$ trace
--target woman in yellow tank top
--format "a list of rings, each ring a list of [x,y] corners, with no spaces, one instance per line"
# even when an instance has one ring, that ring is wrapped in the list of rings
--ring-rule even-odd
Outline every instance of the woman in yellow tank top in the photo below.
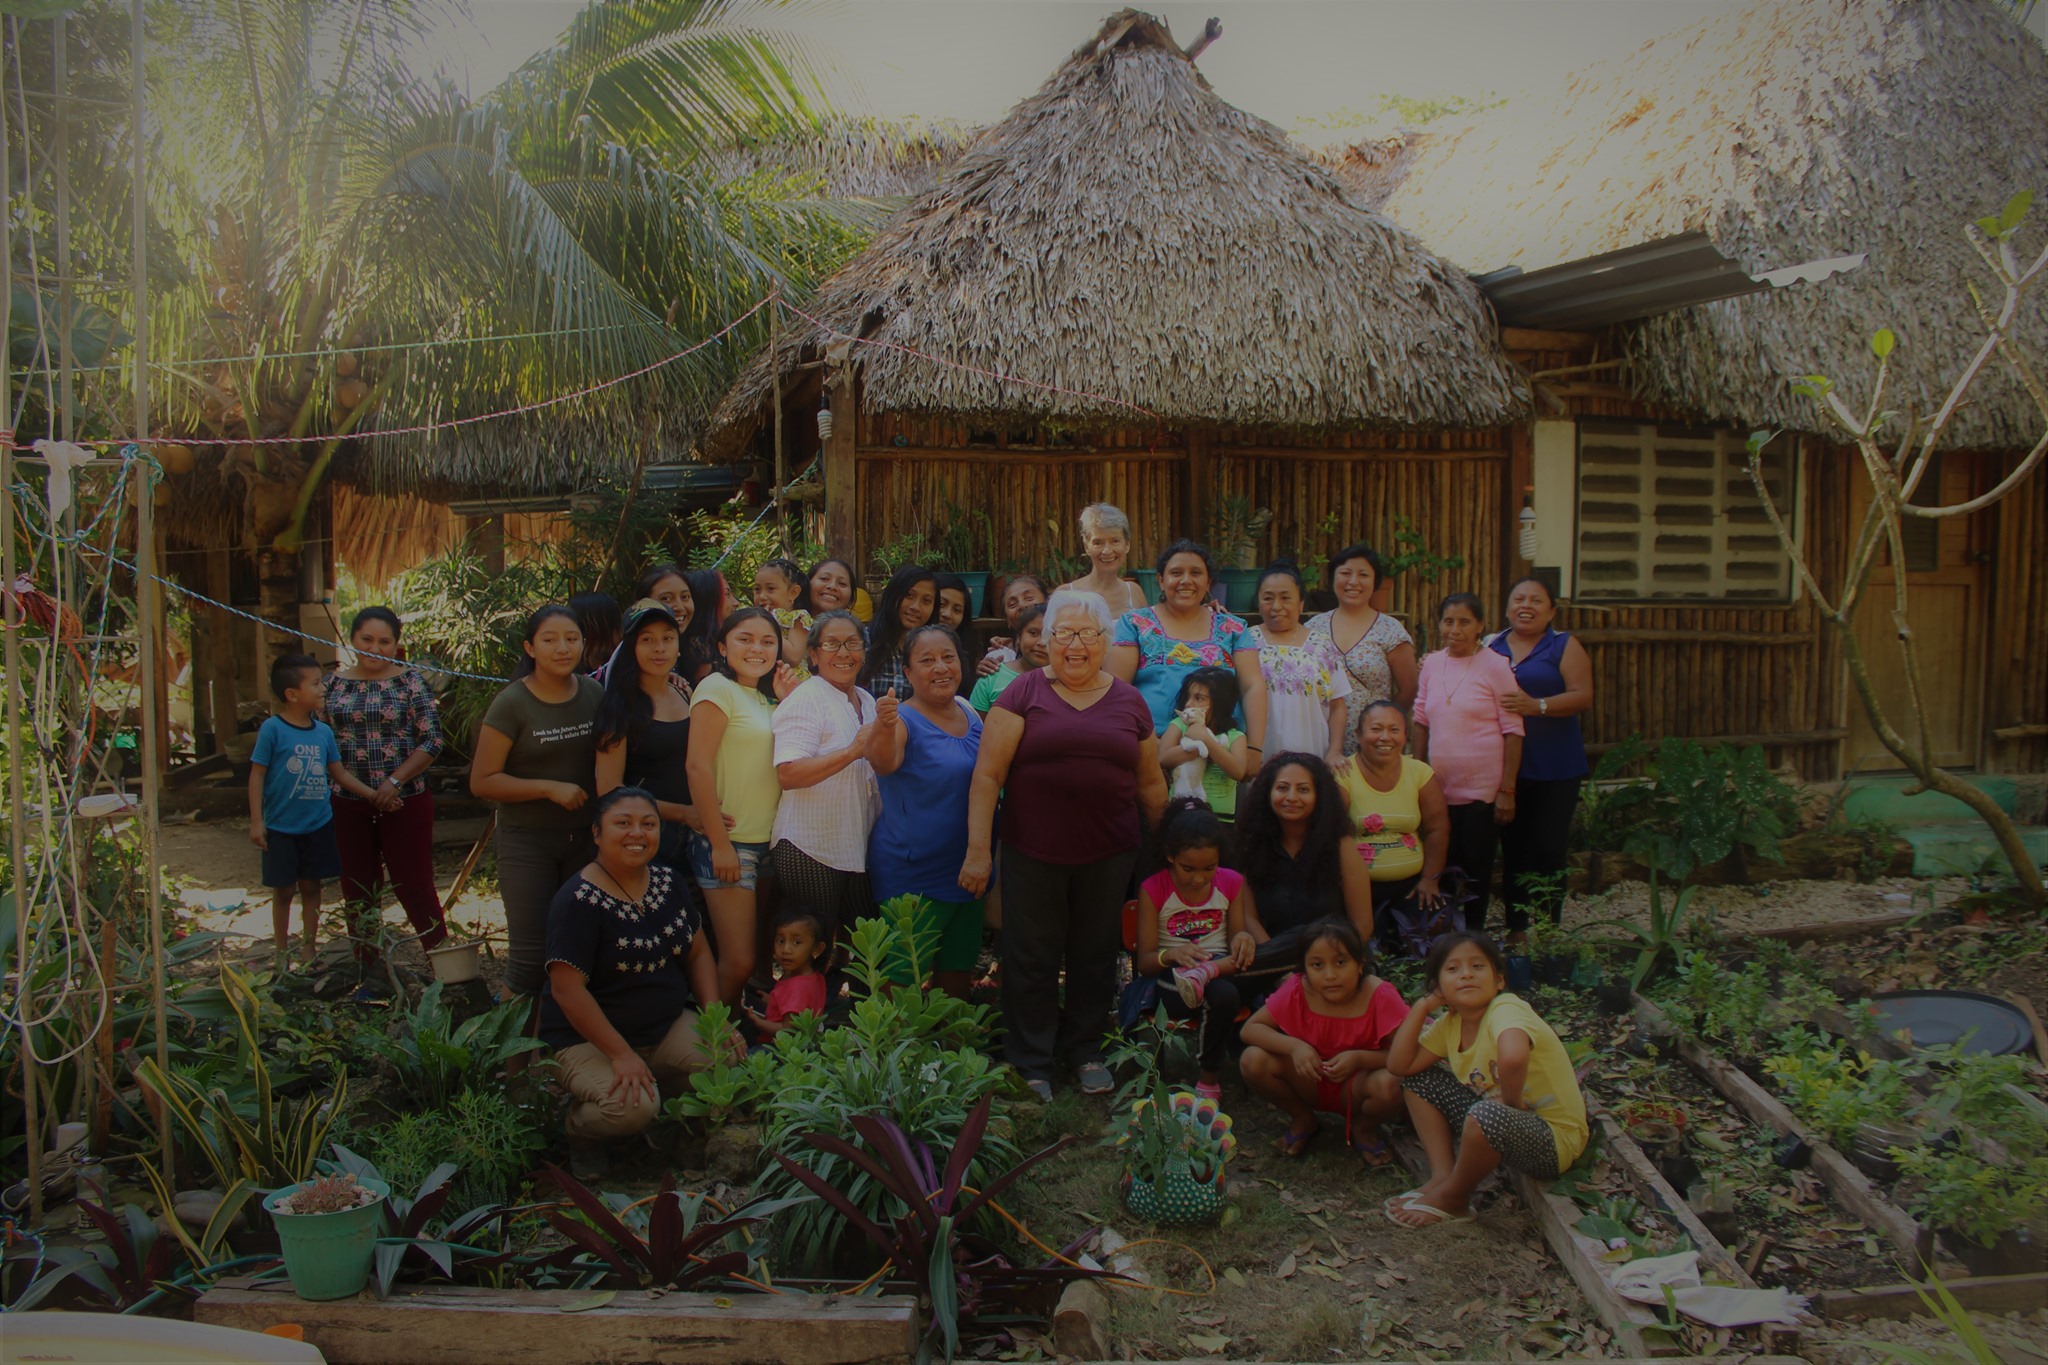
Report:
[[[1367,864],[1374,886],[1376,905],[1409,899],[1415,909],[1434,911],[1443,899],[1439,881],[1444,868],[1450,836],[1446,800],[1429,765],[1403,753],[1408,737],[1407,715],[1390,701],[1371,702],[1361,719],[1359,751],[1338,775],[1359,833],[1358,854]]]

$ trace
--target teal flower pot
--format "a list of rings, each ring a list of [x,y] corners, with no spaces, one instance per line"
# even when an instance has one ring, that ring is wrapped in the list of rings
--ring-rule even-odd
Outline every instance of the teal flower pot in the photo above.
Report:
[[[389,1184],[372,1178],[359,1178],[359,1183],[380,1197],[360,1208],[334,1213],[299,1215],[281,1212],[278,1205],[302,1185],[285,1186],[265,1199],[263,1205],[278,1231],[281,1253],[295,1294],[305,1301],[322,1301],[349,1297],[362,1291],[368,1282],[378,1237],[383,1227]]]
[[[1128,576],[1136,580],[1148,604],[1156,605],[1159,600],[1158,575],[1156,570],[1149,568],[1135,568],[1127,570]]]
[[[1000,616],[1000,602],[990,603],[986,601],[990,575],[987,571],[956,570],[957,575],[965,582],[968,593],[968,616],[970,620],[980,615]]]
[[[1133,1213],[1159,1227],[1192,1227],[1214,1223],[1226,1205],[1224,1168],[1220,1160],[1212,1178],[1200,1181],[1183,1168],[1169,1171],[1161,1178],[1140,1179],[1130,1170],[1125,1173],[1122,1190],[1123,1203]]]
[[[1216,571],[1215,580],[1226,608],[1239,615],[1256,613],[1258,583],[1263,570],[1258,568],[1243,569],[1235,568],[1224,568]]]

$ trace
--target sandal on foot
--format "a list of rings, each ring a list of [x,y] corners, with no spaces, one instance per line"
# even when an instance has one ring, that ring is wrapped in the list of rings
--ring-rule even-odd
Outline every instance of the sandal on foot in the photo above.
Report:
[[[1402,1207],[1420,1196],[1422,1190],[1418,1187],[1407,1190],[1395,1195],[1384,1201],[1382,1206],[1383,1214],[1391,1218],[1392,1211],[1397,1207]]]
[[[1394,1225],[1408,1231],[1422,1231],[1428,1228],[1442,1225],[1472,1222],[1477,1216],[1469,1209],[1452,1214],[1434,1206],[1413,1200],[1400,1206],[1401,1210],[1430,1216],[1433,1221],[1422,1224],[1414,1224],[1403,1221],[1394,1210],[1386,1210],[1386,1216]]]
[[[1279,1151],[1282,1156],[1289,1159],[1298,1159],[1304,1156],[1308,1148],[1320,1132],[1320,1126],[1314,1126],[1303,1132],[1288,1131],[1279,1140]]]
[[[1355,1139],[1350,1142],[1350,1150],[1361,1158],[1367,1167],[1378,1168],[1388,1165],[1393,1159],[1393,1152],[1385,1140],[1381,1138],[1371,1140]]]

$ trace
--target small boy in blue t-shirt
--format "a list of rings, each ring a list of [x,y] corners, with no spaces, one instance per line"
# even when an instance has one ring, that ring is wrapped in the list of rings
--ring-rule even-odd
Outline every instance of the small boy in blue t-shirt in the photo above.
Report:
[[[263,883],[272,890],[274,944],[278,967],[282,970],[289,945],[288,922],[295,885],[303,902],[302,963],[311,963],[316,947],[322,881],[339,875],[341,869],[332,816],[330,780],[361,800],[374,800],[376,794],[344,767],[332,729],[313,717],[324,701],[324,682],[318,660],[303,654],[280,657],[272,666],[270,681],[280,709],[261,726],[253,753],[249,787],[251,841],[261,850]]]

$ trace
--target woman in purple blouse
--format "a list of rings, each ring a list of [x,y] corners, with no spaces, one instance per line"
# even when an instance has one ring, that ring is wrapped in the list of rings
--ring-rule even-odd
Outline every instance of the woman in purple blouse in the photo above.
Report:
[[[1019,674],[989,711],[970,789],[967,853],[958,880],[970,898],[983,896],[989,880],[998,794],[1002,794],[1002,893],[1009,910],[1002,925],[1002,1011],[1007,1059],[1041,1097],[1050,1097],[1053,1068],[1071,1066],[1082,1093],[1104,1093],[1113,1088],[1100,1048],[1115,996],[1123,904],[1141,838],[1140,811],[1155,825],[1165,809],[1166,787],[1149,707],[1137,689],[1104,670],[1113,624],[1104,601],[1092,593],[1061,588],[1048,602],[1045,620],[1049,665]]]
[[[374,606],[359,611],[351,623],[349,639],[357,657],[355,665],[339,671],[329,680],[324,707],[346,767],[376,794],[366,802],[336,791],[332,798],[335,831],[342,862],[341,885],[358,963],[379,961],[379,897],[387,885],[395,893],[424,950],[438,946],[446,937],[445,918],[436,887],[432,858],[435,805],[422,777],[443,746],[436,702],[420,673],[398,661],[399,619],[389,608]]]

